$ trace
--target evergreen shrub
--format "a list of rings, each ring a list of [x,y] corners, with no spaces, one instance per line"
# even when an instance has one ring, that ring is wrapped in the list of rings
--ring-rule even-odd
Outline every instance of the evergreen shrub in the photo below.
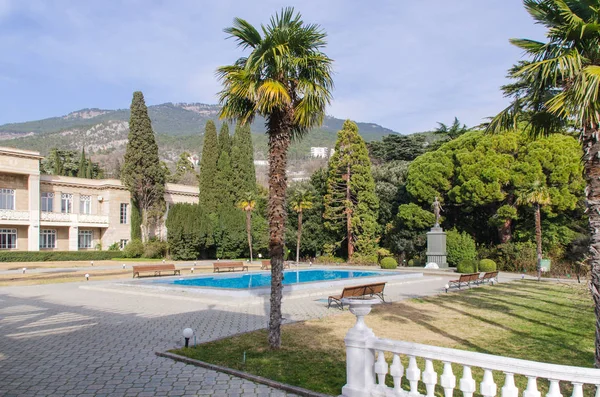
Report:
[[[465,232],[460,233],[455,229],[447,231],[447,262],[452,266],[456,266],[464,260],[474,260],[477,255],[477,251],[475,241],[470,235]]]
[[[167,248],[167,243],[162,241],[156,240],[147,242],[144,246],[143,255],[144,258],[154,259],[159,258],[163,258],[166,256]]]
[[[135,239],[129,242],[125,247],[122,252],[123,257],[126,258],[141,258],[144,253],[144,246],[141,240]]]
[[[474,273],[479,271],[478,268],[478,263],[476,260],[472,259],[463,259],[458,263],[457,268],[457,272],[460,273]]]
[[[334,255],[323,255],[315,258],[315,263],[324,264],[340,264],[345,262],[346,261],[342,258],[333,256]]]
[[[484,272],[492,272],[497,270],[497,266],[495,262],[493,260],[489,259],[482,259],[479,263],[479,271]]]
[[[378,264],[378,256],[376,255],[364,255],[357,253],[355,253],[352,258],[349,262],[350,263],[354,265],[358,265],[369,266]]]
[[[77,261],[108,260],[115,258],[123,257],[122,252],[108,251],[42,251],[28,252],[26,251],[14,252],[5,251],[0,253],[0,262],[36,262],[59,261]]]
[[[398,264],[396,260],[392,257],[386,257],[381,260],[381,264],[380,264],[382,269],[396,269],[398,266]]]

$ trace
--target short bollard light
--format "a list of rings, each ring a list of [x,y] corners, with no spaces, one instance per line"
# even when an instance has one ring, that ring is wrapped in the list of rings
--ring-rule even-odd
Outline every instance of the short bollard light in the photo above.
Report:
[[[193,267],[190,269],[191,273],[194,273],[194,267]]]
[[[86,273],[85,275],[86,281],[89,281],[89,274]]]
[[[22,273],[25,274],[27,269],[28,268],[24,267],[22,269]]]
[[[162,260],[163,264],[165,263],[165,259]]]
[[[193,329],[189,328],[185,328],[183,331],[183,335],[185,340],[185,347],[188,348],[189,346],[189,339],[193,336],[194,332]]]
[[[446,284],[445,286],[445,290],[447,293],[449,288],[450,288],[449,284]]]
[[[91,261],[91,266],[94,266],[94,261]]]
[[[127,264],[122,264],[122,268],[125,269],[126,265]]]
[[[197,263],[195,260],[194,265],[195,268],[197,264]]]

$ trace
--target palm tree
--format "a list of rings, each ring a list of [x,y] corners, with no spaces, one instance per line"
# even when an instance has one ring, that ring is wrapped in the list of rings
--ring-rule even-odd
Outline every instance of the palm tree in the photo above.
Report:
[[[237,207],[242,210],[246,213],[246,228],[249,247],[250,257],[250,263],[252,263],[253,259],[252,243],[251,228],[251,214],[254,209],[256,205],[256,201],[251,193],[247,193],[246,197],[245,197],[237,203]]]
[[[547,27],[546,42],[523,39],[511,39],[512,43],[525,51],[530,59],[516,64],[509,72],[509,77],[515,79],[515,83],[503,87],[505,95],[513,100],[511,104],[491,120],[487,127],[488,131],[495,132],[507,129],[523,128],[533,136],[543,135],[567,130],[580,132],[583,149],[584,171],[587,183],[586,193],[591,239],[590,243],[591,291],[595,303],[596,325],[596,341],[595,364],[600,368],[600,179],[596,176],[600,175],[600,137],[599,133],[600,111],[600,3],[596,0],[524,0],[524,6],[537,23]]]
[[[547,205],[551,205],[551,199],[547,188],[538,181],[535,181],[528,190],[520,192],[517,197],[516,204],[519,205],[533,205],[535,209],[535,224],[537,252],[537,260],[538,282],[541,277],[542,243],[541,212],[541,206]]]
[[[302,220],[303,210],[312,208],[314,199],[312,193],[309,191],[301,189],[295,192],[291,199],[290,204],[292,208],[298,215],[298,229],[297,236],[296,259],[296,263],[299,263],[300,248],[302,229]]]
[[[330,103],[333,86],[332,73],[332,60],[320,51],[326,44],[326,33],[317,25],[303,23],[300,13],[294,13],[293,8],[286,8],[270,19],[269,25],[262,25],[260,31],[243,19],[236,18],[232,27],[225,29],[243,50],[250,50],[248,56],[240,58],[232,65],[220,67],[217,72],[223,86],[220,96],[221,118],[239,121],[243,124],[251,122],[258,114],[266,119],[266,132],[268,136],[269,186],[268,214],[269,228],[269,247],[272,271],[269,329],[269,344],[271,348],[279,348],[281,344],[280,332],[285,221],[286,217],[285,201],[287,185],[286,178],[287,152],[292,139],[299,139],[311,129],[322,124],[326,106]]]

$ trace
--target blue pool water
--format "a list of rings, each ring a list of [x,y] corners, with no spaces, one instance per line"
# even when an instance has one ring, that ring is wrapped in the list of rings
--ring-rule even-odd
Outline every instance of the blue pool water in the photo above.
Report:
[[[202,287],[206,287],[230,289],[246,289],[266,287],[270,286],[271,281],[271,277],[270,273],[247,273],[243,274],[223,274],[211,276],[201,276],[192,278],[164,280],[159,280],[155,282],[183,286]],[[379,276],[390,274],[385,272],[371,271],[337,270],[316,270],[294,270],[284,271],[284,277],[283,284],[286,285],[316,282]]]

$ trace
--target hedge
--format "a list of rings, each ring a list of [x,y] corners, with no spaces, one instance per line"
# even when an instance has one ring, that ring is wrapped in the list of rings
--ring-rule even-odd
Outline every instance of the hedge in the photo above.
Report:
[[[29,251],[31,252],[23,251],[16,252],[14,251],[0,251],[0,262],[35,262],[60,261],[109,260],[113,258],[117,258],[122,256],[121,251]]]
[[[392,257],[386,257],[381,260],[381,264],[380,265],[382,269],[396,269],[398,265],[397,261]]]
[[[492,272],[497,270],[497,266],[496,264],[493,260],[487,259],[482,259],[479,263],[479,271],[484,272]]]

